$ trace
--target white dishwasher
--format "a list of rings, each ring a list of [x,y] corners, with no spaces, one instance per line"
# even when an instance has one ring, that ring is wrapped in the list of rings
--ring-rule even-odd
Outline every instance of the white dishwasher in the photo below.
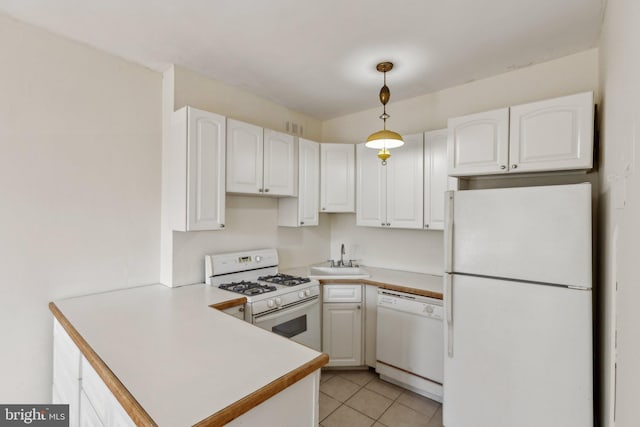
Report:
[[[380,374],[382,379],[399,384],[434,400],[442,401],[443,387],[442,388],[444,361],[443,309],[442,300],[382,289],[378,289],[377,318],[376,371]]]

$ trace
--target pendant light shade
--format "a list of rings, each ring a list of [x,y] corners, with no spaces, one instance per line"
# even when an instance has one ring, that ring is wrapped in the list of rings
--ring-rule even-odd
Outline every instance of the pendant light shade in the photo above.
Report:
[[[390,71],[393,67],[393,63],[389,62],[383,62],[376,65],[377,71],[382,72],[384,76],[384,84],[379,93],[379,99],[383,106],[383,113],[380,117],[383,121],[383,129],[372,134],[367,138],[366,147],[374,149],[379,149],[378,157],[382,160],[382,164],[386,165],[388,159],[391,155],[388,150],[402,146],[404,142],[400,134],[386,129],[386,120],[390,117],[386,112],[386,106],[390,97],[390,91],[386,84],[386,72]]]
[[[383,129],[370,135],[367,140],[366,147],[374,149],[391,148],[396,148],[402,146],[404,143],[400,134],[390,130]]]

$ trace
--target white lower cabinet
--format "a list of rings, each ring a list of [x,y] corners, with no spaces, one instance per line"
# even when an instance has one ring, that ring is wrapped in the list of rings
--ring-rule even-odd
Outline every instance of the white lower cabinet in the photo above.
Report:
[[[103,427],[104,425],[101,421],[99,416],[96,411],[93,407],[86,394],[83,389],[80,395],[80,406],[82,409],[80,415],[80,425],[83,427]]]
[[[100,377],[87,360],[83,356],[82,361],[82,373],[81,388],[82,392],[90,403],[102,424],[101,425],[113,427],[126,426],[135,426],[135,424],[126,413],[120,404]],[[80,410],[81,416],[86,409],[81,402]]]
[[[74,427],[79,426],[80,390],[80,379],[81,353],[69,336],[58,322],[54,320],[53,335],[53,370],[52,399],[54,404],[69,404],[69,426]]]
[[[360,366],[364,365],[363,354],[363,317],[362,284],[332,284],[323,286],[323,352],[329,355],[330,360],[327,366]]]
[[[57,320],[54,319],[54,336],[53,357],[54,363],[53,386],[53,403],[60,403],[69,404],[69,426],[91,427],[96,426],[123,427],[136,425],[88,362],[82,355],[78,348]]]

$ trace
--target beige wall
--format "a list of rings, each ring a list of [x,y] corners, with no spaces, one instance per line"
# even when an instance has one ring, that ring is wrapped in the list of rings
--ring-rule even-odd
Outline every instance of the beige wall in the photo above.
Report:
[[[601,376],[603,393],[602,425],[607,427],[613,426],[613,409],[612,398],[617,398],[615,426],[626,427],[636,426],[640,417],[638,398],[640,394],[640,341],[639,337],[640,313],[637,306],[640,299],[640,275],[637,269],[640,251],[640,107],[640,4],[637,0],[608,1],[600,47],[601,87],[603,100],[600,114],[601,130],[600,170],[601,206],[599,218],[601,233],[601,280],[600,305],[603,315],[599,321],[603,346],[601,353],[604,369]],[[613,387],[613,358],[616,322],[617,326],[617,387]]]
[[[578,54],[436,92],[404,101],[390,102],[388,110],[392,117],[389,121],[389,128],[404,134],[446,127],[447,118],[456,116],[584,91],[594,91],[598,99],[598,52],[596,48]],[[334,214],[331,220],[331,257],[337,257],[340,243],[346,243],[352,258],[359,259],[362,263],[375,266],[387,266],[425,273],[443,274],[443,234],[439,231],[384,230],[355,226],[355,214]],[[380,127],[380,109],[373,109],[323,122],[322,135],[324,142],[361,142],[373,131]],[[576,178],[568,178],[568,182]]]
[[[2,277],[0,288],[0,403],[46,403],[51,397],[51,354],[52,318],[47,307],[48,301],[158,281],[160,198],[161,79],[159,74],[0,15],[0,158],[0,270]]]
[[[327,257],[330,237],[330,219],[322,214],[319,227],[290,228],[277,226],[277,216],[278,202],[276,198],[257,197],[227,196],[227,202],[225,229],[221,231],[206,231],[185,233],[168,231],[168,227],[163,226],[163,241],[162,250],[163,266],[162,283],[173,286],[202,282],[204,278],[204,254],[269,247],[277,247],[282,268],[295,267],[323,261]],[[176,66],[164,74],[166,79],[173,79],[173,84],[165,82],[165,90],[174,91],[164,96],[169,104],[172,97],[175,110],[187,105],[279,131],[286,131],[285,123],[289,121],[303,126],[305,137],[316,140],[320,138],[321,122],[244,91],[207,78],[197,73]]]

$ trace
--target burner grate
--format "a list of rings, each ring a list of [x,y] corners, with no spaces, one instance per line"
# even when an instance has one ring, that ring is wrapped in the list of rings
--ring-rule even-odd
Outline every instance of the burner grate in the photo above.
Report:
[[[284,274],[279,273],[274,275],[264,276],[259,277],[258,280],[266,282],[271,283],[277,284],[285,286],[295,286],[306,283],[310,282],[309,278],[298,277],[290,275]]]
[[[248,281],[243,281],[224,284],[219,285],[219,288],[249,296],[261,294],[278,290],[275,286],[266,285]]]

